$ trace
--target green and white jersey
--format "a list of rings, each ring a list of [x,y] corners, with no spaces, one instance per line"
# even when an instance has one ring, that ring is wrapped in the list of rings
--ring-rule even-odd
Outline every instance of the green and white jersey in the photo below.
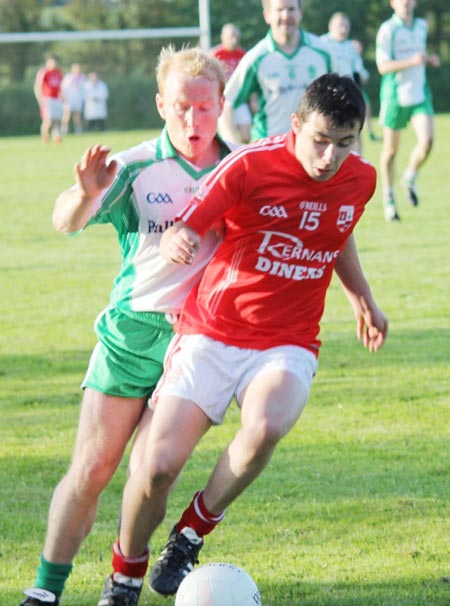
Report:
[[[407,26],[395,13],[391,18],[383,23],[377,33],[376,46],[376,64],[391,60],[404,60],[419,52],[426,52],[428,25],[424,19],[415,18],[411,27]],[[426,96],[426,70],[425,65],[418,65],[407,69],[388,73],[383,75],[381,81],[380,97],[382,102],[395,104],[404,107],[417,105],[423,102]]]
[[[244,55],[227,84],[224,95],[234,109],[249,101],[252,94],[256,92],[258,109],[254,116],[251,134],[252,141],[267,136],[288,133],[291,128],[290,114],[296,110],[300,99],[308,85],[319,76],[336,70],[330,50],[319,37],[301,30],[299,47],[289,55],[280,50],[274,41],[271,32]]]
[[[331,51],[334,56],[337,66],[337,73],[342,76],[348,76],[354,78],[354,74],[359,74],[361,80],[367,79],[368,73],[363,64],[362,59],[351,40],[336,41],[329,33],[320,36],[325,43],[329,45]]]
[[[111,306],[122,310],[163,312],[169,314],[178,314],[187,294],[200,278],[204,267],[210,259],[220,240],[219,234],[212,231],[206,235],[192,266],[168,264],[159,253],[160,237],[174,222],[176,216],[197,191],[214,166],[199,170],[177,154],[170,141],[165,128],[159,137],[112,156],[120,164],[114,183],[99,197],[87,226],[111,222],[117,232],[122,258],[121,268],[114,281],[110,299]],[[231,149],[220,139],[221,159],[228,154]]]

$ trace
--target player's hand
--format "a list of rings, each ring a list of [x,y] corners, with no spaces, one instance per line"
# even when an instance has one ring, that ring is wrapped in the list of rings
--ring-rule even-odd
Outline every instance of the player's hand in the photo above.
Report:
[[[440,67],[441,63],[440,58],[439,56],[435,54],[430,54],[432,55],[428,55],[427,60],[428,64],[436,68]]]
[[[195,231],[186,226],[178,228],[176,223],[171,229],[172,230],[165,233],[161,242],[161,253],[168,262],[173,263],[178,263],[188,265],[192,264],[200,246],[201,238]]]
[[[388,330],[388,321],[385,315],[377,308],[370,310],[366,310],[357,316],[357,335],[359,340],[363,342],[364,346],[368,348],[370,352],[376,352],[381,348],[387,336]]]
[[[106,162],[107,157],[111,148],[97,144],[97,145],[88,148],[84,154],[80,162],[76,164],[74,168],[75,178],[78,186],[87,197],[93,198],[98,196],[102,190],[110,186],[114,179],[117,169],[117,163],[114,161]]]
[[[409,60],[411,68],[412,67],[426,64],[427,63],[428,55],[424,52],[417,52],[411,56]]]

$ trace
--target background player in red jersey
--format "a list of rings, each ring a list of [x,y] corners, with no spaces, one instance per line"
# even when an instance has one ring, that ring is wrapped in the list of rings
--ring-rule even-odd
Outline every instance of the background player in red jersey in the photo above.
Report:
[[[338,275],[356,316],[358,336],[370,351],[378,351],[387,336],[387,320],[376,304],[360,265],[352,232],[374,192],[376,180],[375,168],[351,151],[365,120],[365,104],[360,90],[351,78],[331,74],[322,76],[309,85],[295,113],[291,115],[292,131],[287,135],[271,137],[240,148],[228,156],[206,180],[202,188],[161,240],[161,252],[169,262],[190,264],[201,246],[202,234],[220,219],[224,222],[225,238],[205,270],[202,279],[186,299],[165,363],[165,371],[155,392],[153,421],[142,466],[129,478],[124,495],[120,541],[121,550],[130,558],[139,557],[147,547],[148,539],[165,515],[169,489],[201,436],[215,423],[221,422],[233,395],[241,409],[241,427],[220,458],[204,490],[196,494],[171,533],[166,547],[150,573],[150,585],[157,593],[173,595],[184,577],[194,566],[205,535],[224,517],[225,510],[265,468],[277,445],[298,420],[305,405],[317,367],[319,324],[333,271]]]
[[[39,70],[36,76],[34,84],[34,93],[40,107],[41,123],[41,137],[44,142],[48,142],[51,133],[55,142],[61,143],[61,124],[63,113],[63,102],[61,88],[63,77],[63,73],[58,66],[57,58],[53,56],[49,56],[46,61],[45,66]]]
[[[223,25],[221,32],[221,43],[211,48],[211,54],[219,60],[223,65],[227,81],[230,78],[246,51],[239,46],[240,34],[239,28],[233,23],[227,23]],[[236,131],[236,136],[232,141],[246,143],[250,141],[250,130],[252,122],[252,115],[249,104],[245,103],[234,110],[233,115],[234,126]]]

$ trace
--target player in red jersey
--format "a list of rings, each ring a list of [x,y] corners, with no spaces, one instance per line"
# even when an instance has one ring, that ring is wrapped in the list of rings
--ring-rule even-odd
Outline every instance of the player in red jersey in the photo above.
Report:
[[[57,58],[53,56],[49,56],[44,67],[39,70],[36,76],[34,84],[34,92],[40,108],[41,122],[41,137],[44,142],[48,142],[51,133],[55,142],[61,143],[61,124],[63,113],[63,102],[61,88],[63,77],[63,73],[58,66]]]
[[[169,488],[202,435],[215,423],[221,422],[233,395],[241,409],[241,427],[220,458],[204,490],[196,494],[171,533],[166,547],[150,573],[150,585],[157,593],[173,595],[184,577],[194,566],[204,538],[224,516],[225,510],[265,468],[278,443],[296,423],[307,401],[319,351],[319,326],[326,294],[334,269],[339,277],[356,316],[358,336],[370,351],[378,351],[387,336],[387,320],[376,304],[359,262],[352,232],[376,186],[375,168],[351,151],[365,120],[365,104],[358,86],[349,78],[331,74],[316,79],[307,89],[292,119],[292,133],[268,138],[237,149],[205,180],[201,190],[183,211],[178,222],[164,233],[160,250],[169,262],[190,264],[201,245],[201,237],[212,224],[224,222],[224,238],[199,283],[187,299],[165,362],[165,371],[154,400],[154,415],[143,466],[130,477],[125,490],[120,541],[121,550],[130,558],[139,557],[147,547],[149,537],[165,516]]]
[[[240,32],[239,28],[232,23],[227,23],[222,27],[221,34],[221,43],[218,45],[211,48],[211,54],[222,62],[224,70],[227,79],[227,81],[244,55],[246,51],[239,46]]]
[[[223,25],[221,32],[221,43],[211,48],[211,54],[221,62],[223,66],[227,80],[230,78],[246,51],[239,46],[240,34],[239,28],[234,23],[227,23]],[[236,131],[236,136],[233,140],[237,143],[241,142],[246,143],[250,141],[250,132],[252,121],[252,114],[248,104],[244,103],[233,111],[233,120]]]

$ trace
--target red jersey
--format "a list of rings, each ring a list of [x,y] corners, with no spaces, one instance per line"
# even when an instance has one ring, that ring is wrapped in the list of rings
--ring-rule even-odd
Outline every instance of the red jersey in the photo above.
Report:
[[[188,296],[176,327],[177,332],[184,334],[200,333],[230,345],[246,348],[263,349],[281,345],[297,345],[308,349],[318,356],[320,323],[324,308],[326,292],[331,280],[336,260],[373,194],[376,183],[375,168],[355,153],[349,155],[334,177],[324,182],[314,181],[305,171],[294,155],[295,135],[291,134],[271,137],[237,149],[215,169],[179,217],[201,235],[215,222],[222,219],[225,226],[224,239],[206,268],[200,282]]]
[[[233,50],[226,50],[221,43],[211,49],[211,54],[216,58],[222,63],[226,78],[228,80],[242,58],[245,54],[245,50],[239,47]]]
[[[48,98],[56,98],[60,97],[61,87],[63,76],[63,74],[61,70],[57,68],[50,70],[46,70],[44,67],[41,72],[39,72],[38,76],[40,79],[41,92],[43,97]]]

